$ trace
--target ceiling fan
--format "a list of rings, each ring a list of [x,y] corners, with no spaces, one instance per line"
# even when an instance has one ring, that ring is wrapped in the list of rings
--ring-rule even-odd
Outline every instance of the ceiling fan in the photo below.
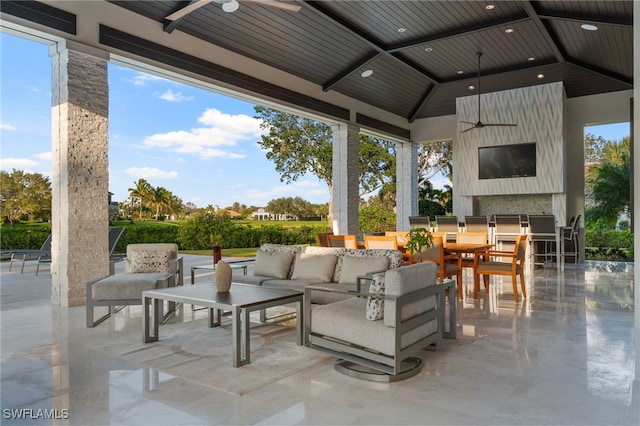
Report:
[[[478,93],[478,122],[461,121],[459,122],[474,125],[467,129],[462,131],[462,133],[468,132],[473,129],[480,129],[486,127],[492,126],[513,127],[518,126],[515,124],[509,124],[487,123],[483,123],[481,120],[481,107],[480,98],[481,94],[480,87],[480,59],[482,55],[482,51],[477,53],[478,61],[478,81],[477,85]]]
[[[217,3],[222,5],[222,9],[226,12],[235,12],[239,7],[240,2],[247,2],[258,3],[267,6],[274,7],[293,12],[298,12],[302,8],[298,5],[281,2],[278,0],[194,0],[188,5],[165,17],[166,20],[173,21],[179,19],[204,6],[210,3]]]

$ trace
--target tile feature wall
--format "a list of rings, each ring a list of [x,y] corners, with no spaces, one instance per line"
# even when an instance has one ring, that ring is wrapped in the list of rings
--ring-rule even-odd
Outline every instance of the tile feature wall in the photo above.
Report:
[[[566,187],[565,96],[562,82],[481,95],[481,122],[486,123],[516,123],[517,127],[488,127],[462,132],[470,126],[460,122],[453,155],[455,168],[454,177],[458,209],[454,209],[457,215],[493,213],[509,213],[501,210],[517,208],[519,214],[539,213],[542,209],[547,213],[554,213],[562,222],[566,209]],[[478,179],[478,147],[484,147],[525,143],[536,142],[536,177],[488,179]],[[457,99],[457,120],[476,122],[478,117],[478,95]],[[481,203],[483,212],[468,210],[474,209]],[[478,202],[474,197],[481,197]]]

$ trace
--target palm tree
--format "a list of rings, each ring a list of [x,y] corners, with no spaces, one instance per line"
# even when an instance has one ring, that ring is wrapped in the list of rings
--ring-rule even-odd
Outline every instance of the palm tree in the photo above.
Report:
[[[140,203],[139,220],[143,219],[142,218],[143,201],[150,193],[153,188],[146,179],[140,178],[136,183],[134,180],[134,188],[128,188],[129,193],[132,198],[138,198]]]
[[[160,211],[161,208],[169,206],[171,202],[172,195],[166,188],[162,187],[155,187],[157,188],[152,188],[149,194],[149,200],[151,205],[156,207],[156,215],[155,213],[156,220],[158,220]]]

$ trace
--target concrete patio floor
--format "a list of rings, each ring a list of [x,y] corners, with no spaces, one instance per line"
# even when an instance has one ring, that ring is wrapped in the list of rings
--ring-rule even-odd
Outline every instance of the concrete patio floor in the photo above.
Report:
[[[161,386],[149,391],[142,380],[148,369],[95,350],[97,345],[130,329],[142,330],[141,307],[128,307],[94,329],[85,328],[85,307],[63,308],[50,305],[51,280],[46,267],[36,278],[34,264],[28,265],[23,274],[3,261],[0,274],[1,386],[2,424],[371,424],[609,424],[640,425],[640,344],[633,328],[633,264],[589,262],[586,266],[568,265],[564,273],[539,268],[527,277],[528,298],[515,305],[509,280],[495,279],[488,294],[482,291],[478,300],[471,298],[471,275],[464,275],[465,300],[458,303],[458,340],[445,340],[438,351],[424,351],[425,368],[418,376],[393,384],[370,383],[341,375],[333,369],[333,359],[239,397],[163,373]],[[171,322],[187,322],[206,317],[206,311],[193,311],[187,306]],[[185,255],[185,284],[189,283],[189,266],[209,263],[209,257]],[[38,419],[39,409],[53,409],[59,420]],[[213,275],[198,271],[197,282],[211,280]]]

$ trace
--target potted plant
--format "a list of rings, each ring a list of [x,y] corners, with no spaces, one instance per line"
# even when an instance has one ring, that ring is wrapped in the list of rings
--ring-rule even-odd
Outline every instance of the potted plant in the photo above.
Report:
[[[412,263],[416,261],[414,255],[421,252],[423,249],[427,249],[433,246],[433,237],[431,233],[428,229],[421,227],[416,228],[412,228],[407,235],[406,240],[407,238],[406,248],[410,255]]]

